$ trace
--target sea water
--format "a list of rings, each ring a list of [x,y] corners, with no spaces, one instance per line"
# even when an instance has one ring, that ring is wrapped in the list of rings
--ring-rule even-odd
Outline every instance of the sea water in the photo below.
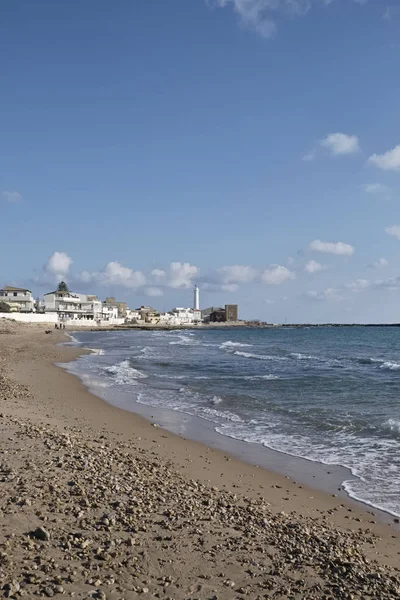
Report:
[[[134,410],[135,402],[187,413],[209,420],[219,434],[247,442],[252,442],[292,455],[327,464],[341,465],[350,469],[354,477],[342,483],[350,496],[400,517],[400,328],[382,327],[320,328],[229,328],[166,331],[75,332],[71,343],[94,349],[95,353],[81,357],[67,367],[94,391],[101,390],[103,397],[112,403],[123,393],[126,408]]]

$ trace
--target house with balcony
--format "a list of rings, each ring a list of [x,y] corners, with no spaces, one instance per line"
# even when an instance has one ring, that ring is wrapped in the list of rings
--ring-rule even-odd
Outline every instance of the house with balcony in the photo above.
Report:
[[[62,291],[58,290],[44,294],[44,313],[57,313],[60,320],[102,320],[102,303],[96,296],[92,295],[77,294],[70,291]]]
[[[6,286],[2,289],[0,289],[0,301],[6,302],[10,307],[11,311],[16,312],[35,312],[35,302],[32,296],[32,292],[30,290],[23,288],[19,288],[11,286]]]

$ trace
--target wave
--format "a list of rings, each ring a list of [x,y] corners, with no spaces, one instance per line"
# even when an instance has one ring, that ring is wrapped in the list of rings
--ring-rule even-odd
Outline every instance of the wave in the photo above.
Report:
[[[383,429],[384,429],[396,434],[400,434],[400,420],[392,418],[389,418],[388,420],[383,423]]]
[[[105,352],[103,349],[90,348],[88,349],[93,355],[102,356],[106,353]]]
[[[199,412],[200,416],[206,415],[211,417],[230,421],[238,423],[243,421],[237,414],[226,411],[219,411],[215,409],[211,408],[202,408]]]
[[[220,349],[224,349],[238,347],[250,347],[253,345],[251,344],[242,343],[238,342],[234,342],[229,340],[220,345],[219,347]]]
[[[194,339],[191,336],[190,338],[188,333],[184,335],[178,335],[179,340],[171,341],[168,343],[171,345],[185,345],[183,346],[190,345],[198,345],[199,342]]]
[[[299,360],[315,360],[320,361],[323,360],[319,357],[311,355],[305,355],[301,353],[296,353],[294,352],[290,354],[291,357],[296,358]]]
[[[247,376],[243,376],[243,379],[248,380],[277,380],[281,379],[281,377],[277,375],[272,374],[268,374],[266,375],[259,375]]]
[[[81,342],[75,337],[70,333],[65,334],[70,338],[70,341],[66,342],[65,341],[62,345],[66,346],[70,346],[81,345]]]
[[[129,360],[125,360],[117,364],[104,368],[105,371],[114,375],[114,380],[117,384],[124,385],[136,385],[138,379],[147,378],[147,375],[136,369],[130,366]]]
[[[383,360],[370,357],[366,358],[362,357],[363,358],[355,358],[354,360],[360,364],[379,364],[384,362]]]
[[[380,367],[380,369],[384,370],[395,371],[400,369],[400,364],[395,362],[387,361],[388,362],[384,362]]]
[[[247,352],[239,351],[235,351],[234,354],[245,358],[250,358],[258,360],[279,360],[284,361],[288,360],[287,357],[276,356],[266,355],[260,355]]]
[[[221,404],[223,401],[223,399],[218,396],[213,396],[210,400],[210,404],[215,405]]]

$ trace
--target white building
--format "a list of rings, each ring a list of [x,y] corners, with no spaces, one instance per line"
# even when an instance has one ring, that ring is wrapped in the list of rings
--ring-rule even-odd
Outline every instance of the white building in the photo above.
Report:
[[[118,316],[118,307],[116,306],[111,306],[104,303],[103,302],[102,308],[101,319],[104,321],[113,321],[117,319],[121,320]]]
[[[126,322],[133,323],[131,322],[135,322],[141,319],[141,315],[139,309],[131,309],[127,308],[126,313]]]
[[[200,323],[202,320],[201,315],[201,311],[189,308],[181,308],[177,307],[177,308],[172,309],[171,314],[172,312],[172,324],[177,325],[191,325]]]
[[[199,295],[200,291],[198,286],[196,285],[195,284],[194,291],[194,300],[193,309],[195,310],[199,310],[200,306],[200,300]]]
[[[20,312],[35,312],[35,302],[32,296],[31,291],[27,289],[14,287],[10,286],[6,286],[0,290],[0,301],[5,302],[10,305],[11,311]]]
[[[54,291],[44,295],[44,309],[45,313],[57,313],[59,320],[78,321],[86,320],[99,322],[100,321],[115,321],[118,317],[118,308],[114,306],[109,306],[104,304],[94,295],[78,294],[67,291]]]

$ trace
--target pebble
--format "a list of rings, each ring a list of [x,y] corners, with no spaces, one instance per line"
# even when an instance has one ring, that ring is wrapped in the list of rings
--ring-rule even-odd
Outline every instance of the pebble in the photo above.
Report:
[[[136,440],[110,438],[106,430],[94,431],[80,421],[77,411],[76,426],[60,430],[46,423],[26,419],[2,416],[1,427],[7,431],[0,456],[0,479],[1,483],[0,520],[2,524],[0,543],[0,595],[10,598],[64,595],[72,598],[123,599],[141,594],[174,600],[209,598],[232,600],[244,596],[252,599],[296,600],[352,600],[366,598],[392,600],[400,595],[399,571],[368,559],[375,550],[376,538],[371,531],[338,529],[329,519],[314,512],[309,517],[273,511],[263,497],[255,498],[187,478],[171,462],[149,450],[135,448]],[[0,398],[29,399],[29,390],[0,374]],[[26,536],[23,523],[45,523]]]

